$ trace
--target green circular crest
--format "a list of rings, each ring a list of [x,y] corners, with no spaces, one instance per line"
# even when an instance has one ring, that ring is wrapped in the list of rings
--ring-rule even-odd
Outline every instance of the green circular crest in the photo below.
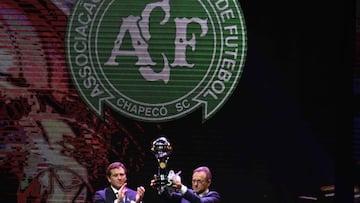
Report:
[[[210,118],[223,106],[238,84],[246,59],[247,44],[246,28],[243,14],[238,1],[232,0],[211,1],[191,0],[174,1],[166,0],[161,1],[125,0],[78,0],[75,4],[68,23],[66,45],[67,61],[74,84],[82,98],[98,116],[103,117],[103,109],[105,105],[123,115],[136,120],[151,122],[161,122],[173,120],[189,114],[198,108],[203,108],[203,122]]]

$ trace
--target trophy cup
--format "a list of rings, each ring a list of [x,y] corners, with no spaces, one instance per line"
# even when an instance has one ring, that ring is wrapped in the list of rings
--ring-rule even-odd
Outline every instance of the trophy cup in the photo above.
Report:
[[[158,170],[156,175],[155,176],[156,182],[156,186],[159,193],[163,192],[166,187],[171,186],[172,183],[170,179],[169,181],[169,176],[172,176],[174,172],[171,170],[168,175],[167,172],[167,164],[169,157],[173,150],[173,149],[169,141],[164,137],[160,137],[153,141],[151,150],[154,154],[158,162]]]

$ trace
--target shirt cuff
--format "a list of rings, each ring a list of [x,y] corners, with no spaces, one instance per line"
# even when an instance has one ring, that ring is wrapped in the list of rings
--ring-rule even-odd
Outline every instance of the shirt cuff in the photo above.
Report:
[[[184,185],[182,185],[180,189],[180,193],[183,194],[185,194],[188,188]]]

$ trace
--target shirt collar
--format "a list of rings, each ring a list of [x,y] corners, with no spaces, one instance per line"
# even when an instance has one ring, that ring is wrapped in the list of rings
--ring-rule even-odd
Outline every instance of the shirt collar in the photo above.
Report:
[[[111,188],[115,194],[117,194],[119,190],[118,190],[111,185]]]
[[[209,189],[208,189],[203,192],[203,193],[197,195],[201,198],[204,197],[209,191]]]

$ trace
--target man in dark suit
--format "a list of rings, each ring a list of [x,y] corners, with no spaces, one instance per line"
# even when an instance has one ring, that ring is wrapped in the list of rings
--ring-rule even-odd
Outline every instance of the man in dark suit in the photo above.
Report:
[[[197,167],[193,172],[192,179],[192,189],[188,189],[186,186],[181,183],[181,179],[179,175],[175,174],[172,178],[172,184],[170,188],[161,192],[161,196],[165,199],[172,203],[220,203],[221,199],[220,194],[216,191],[211,191],[209,188],[211,184],[212,176],[211,172],[209,168],[205,166]],[[151,180],[150,186],[157,188],[158,181],[155,176],[155,179]],[[176,190],[174,192],[172,188]]]
[[[106,175],[107,179],[110,184],[111,185],[101,190],[96,191],[94,198],[96,203],[141,203],[144,196],[145,190],[143,186],[137,187],[136,191],[127,187],[127,182],[126,167],[120,162],[114,162],[107,167],[106,171]]]

